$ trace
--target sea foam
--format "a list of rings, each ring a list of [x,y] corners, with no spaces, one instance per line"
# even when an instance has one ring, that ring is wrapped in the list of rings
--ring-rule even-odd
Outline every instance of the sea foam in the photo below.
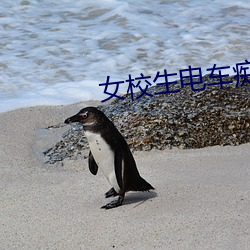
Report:
[[[105,88],[98,84],[106,82],[107,76],[113,81],[126,81],[130,73],[132,78],[139,77],[141,73],[153,79],[157,72],[167,69],[169,73],[177,73],[176,78],[179,78],[179,70],[188,68],[189,64],[193,67],[201,67],[203,74],[212,73],[205,70],[215,64],[219,67],[230,66],[230,69],[223,70],[223,74],[234,74],[233,67],[237,63],[243,62],[250,57],[249,50],[250,37],[249,20],[250,5],[244,1],[209,0],[171,1],[164,0],[148,1],[131,1],[99,0],[95,1],[77,0],[73,2],[68,0],[60,1],[42,0],[38,1],[12,1],[2,0],[0,8],[0,69],[1,73],[0,88],[0,111],[2,112],[22,107],[27,107],[37,105],[55,105],[72,103],[87,100],[102,100],[109,97],[103,93]],[[128,86],[126,82],[119,87],[119,93],[126,93]]]

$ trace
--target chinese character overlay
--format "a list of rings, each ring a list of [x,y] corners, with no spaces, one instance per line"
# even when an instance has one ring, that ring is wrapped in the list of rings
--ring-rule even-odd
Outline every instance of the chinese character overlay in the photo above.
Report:
[[[107,101],[114,97],[118,98],[123,100],[124,98],[117,95],[119,84],[126,82],[128,83],[127,94],[130,93],[132,102],[134,99],[134,89],[139,89],[141,93],[135,98],[138,99],[145,95],[150,97],[154,96],[147,91],[149,86],[153,86],[149,80],[152,76],[144,76],[141,72],[140,76],[133,79],[129,73],[127,81],[109,82],[111,76],[107,76],[106,83],[99,84],[99,86],[105,86],[104,93],[110,96],[106,99],[101,101],[103,102]],[[192,91],[201,91],[206,89],[206,84],[203,83],[201,67],[195,68],[190,67],[189,65],[188,69],[184,69],[179,71],[180,76],[181,88],[183,88],[188,85],[190,85]],[[180,92],[180,89],[170,89],[170,85],[173,85],[177,83],[177,80],[173,81],[169,81],[169,77],[177,76],[177,73],[173,73],[169,74],[165,68],[162,75],[159,70],[153,80],[156,85],[160,86],[164,85],[167,90],[160,92],[155,92],[154,95],[174,93]],[[236,87],[241,86],[241,87],[246,83],[250,83],[249,77],[250,77],[249,67],[250,63],[246,60],[242,63],[237,63],[233,70],[237,74],[233,77],[237,79]],[[223,81],[223,78],[228,77],[230,74],[222,74],[222,70],[230,68],[230,66],[218,67],[217,68],[215,63],[212,68],[208,68],[207,71],[211,71],[210,76],[209,74],[210,79],[215,79],[215,81],[207,84],[207,86],[213,85],[219,85],[221,89],[223,89],[223,85],[232,83],[234,81]],[[115,92],[111,93],[107,91],[109,85],[116,85]],[[158,80],[163,78],[163,81],[157,83]],[[142,87],[142,83],[146,84],[145,88]],[[240,80],[243,82],[240,85]]]
[[[202,88],[194,88],[194,86],[198,84],[202,84],[203,83],[202,76],[201,68],[191,68],[191,66],[189,66],[189,68],[184,70],[180,70],[180,74],[181,88],[182,88],[186,85],[191,85],[192,92],[193,91],[198,91],[205,90],[206,86],[204,83]],[[184,79],[188,79],[190,80],[186,83],[184,83]],[[198,74],[193,74],[192,72],[194,71],[198,71]],[[186,72],[189,74],[186,76],[184,76],[183,73]],[[195,78],[197,77],[199,77],[200,78]],[[195,79],[195,82],[194,80]]]
[[[148,79],[152,77],[150,76],[144,76],[141,72],[140,76],[141,74],[141,77],[138,77],[134,79],[139,80],[136,86],[137,88],[138,86],[141,92],[142,92],[141,95],[140,95],[135,99],[138,99],[145,95],[152,97],[154,95],[147,93],[148,86],[149,86],[153,85],[147,80],[145,79]],[[145,88],[146,89],[142,89],[140,85],[141,84],[141,80],[145,80],[146,83],[147,84]]]
[[[248,71],[249,67],[242,67],[245,65],[249,65],[250,63],[246,60],[245,59],[245,63],[237,63],[236,66],[236,70],[234,66],[233,68],[234,72],[236,72],[236,76],[233,78],[237,78],[236,88],[237,87],[239,86],[240,79],[240,77],[243,77],[243,80],[241,85],[240,86],[243,87],[244,83],[247,82],[250,84],[250,82],[247,78],[250,74],[247,74],[246,71],[247,69]],[[243,70],[243,75],[242,73]]]
[[[223,82],[223,79],[221,78],[230,76],[228,74],[226,75],[222,75],[221,73],[221,69],[231,68],[229,67],[231,66],[219,67],[216,68],[216,64],[214,64],[213,68],[210,68],[206,70],[208,71],[212,71],[210,75],[210,78],[216,79],[214,78],[219,78],[219,82],[210,83],[207,85],[220,85],[220,88],[223,89],[223,84],[228,84],[234,82],[232,81],[227,81]],[[219,75],[214,75],[214,71],[217,70],[219,70]]]
[[[133,93],[134,93],[133,89],[135,88],[139,88],[142,93],[135,99],[138,99],[142,97],[142,96],[147,95],[151,97],[154,95],[152,95],[148,93],[147,93],[148,85],[150,86],[153,85],[147,80],[146,79],[152,78],[150,77],[152,76],[145,76],[142,74],[141,73],[141,77],[138,77],[134,79],[131,78],[131,75],[129,75],[129,79],[125,81],[129,83],[128,90],[127,88],[127,93],[131,92],[131,98],[132,102],[134,100],[134,96]],[[140,87],[141,81],[141,80],[145,80],[146,83],[147,84],[145,88],[146,89],[142,89],[141,85]],[[133,83],[134,80],[139,80],[136,85],[134,84]]]
[[[123,100],[124,98],[117,95],[116,94],[118,90],[119,86],[120,83],[124,83],[124,81],[114,82],[109,82],[110,76],[107,76],[107,78],[106,83],[102,83],[98,85],[101,86],[105,86],[104,93],[110,95],[110,97],[106,99],[101,101],[102,102],[108,101],[109,100],[113,97],[116,97]],[[108,92],[107,91],[108,86],[111,85],[113,85],[116,84],[116,88],[113,94]]]
[[[164,74],[162,75],[161,76],[159,71],[158,70],[157,74],[154,79],[153,82],[155,82],[160,78],[164,77],[164,82],[155,84],[158,85],[165,85],[166,87],[166,91],[160,92],[155,93],[155,95],[162,94],[173,93],[181,91],[179,90],[169,90],[169,84],[174,84],[178,82],[176,81],[169,82],[168,80],[168,76],[172,76],[177,75],[177,73],[169,74],[167,74],[167,70],[165,68],[164,70]]]

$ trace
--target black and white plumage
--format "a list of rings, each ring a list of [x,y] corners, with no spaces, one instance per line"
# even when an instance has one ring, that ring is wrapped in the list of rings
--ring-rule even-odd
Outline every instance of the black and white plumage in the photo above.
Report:
[[[112,187],[106,194],[106,198],[119,195],[118,200],[116,200],[103,206],[102,208],[108,209],[122,205],[126,191],[147,191],[154,188],[140,176],[135,161],[127,143],[123,137],[110,120],[106,116],[103,112],[94,107],[88,107],[83,109],[75,115],[65,120],[65,123],[77,122],[81,123],[89,144],[90,149],[89,158],[89,168],[91,173],[95,175],[97,174],[98,168],[100,168]]]

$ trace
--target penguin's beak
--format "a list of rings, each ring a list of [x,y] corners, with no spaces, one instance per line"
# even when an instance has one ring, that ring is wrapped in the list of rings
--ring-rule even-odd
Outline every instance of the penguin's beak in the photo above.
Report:
[[[78,114],[77,114],[73,116],[68,118],[63,122],[67,124],[68,124],[76,122],[80,122],[81,118]]]

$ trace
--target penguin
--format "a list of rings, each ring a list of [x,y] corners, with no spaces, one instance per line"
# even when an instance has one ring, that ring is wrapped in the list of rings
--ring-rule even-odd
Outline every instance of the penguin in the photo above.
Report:
[[[75,115],[65,120],[66,124],[77,122],[81,124],[88,142],[90,149],[88,161],[89,169],[92,174],[96,176],[99,167],[112,187],[109,191],[105,193],[105,198],[118,196],[118,199],[111,202],[101,207],[104,209],[111,209],[122,205],[125,197],[125,193],[129,191],[147,191],[155,189],[148,182],[141,177],[137,168],[136,163],[127,143],[124,138],[114,125],[103,112],[94,107],[86,107],[81,110]]]

